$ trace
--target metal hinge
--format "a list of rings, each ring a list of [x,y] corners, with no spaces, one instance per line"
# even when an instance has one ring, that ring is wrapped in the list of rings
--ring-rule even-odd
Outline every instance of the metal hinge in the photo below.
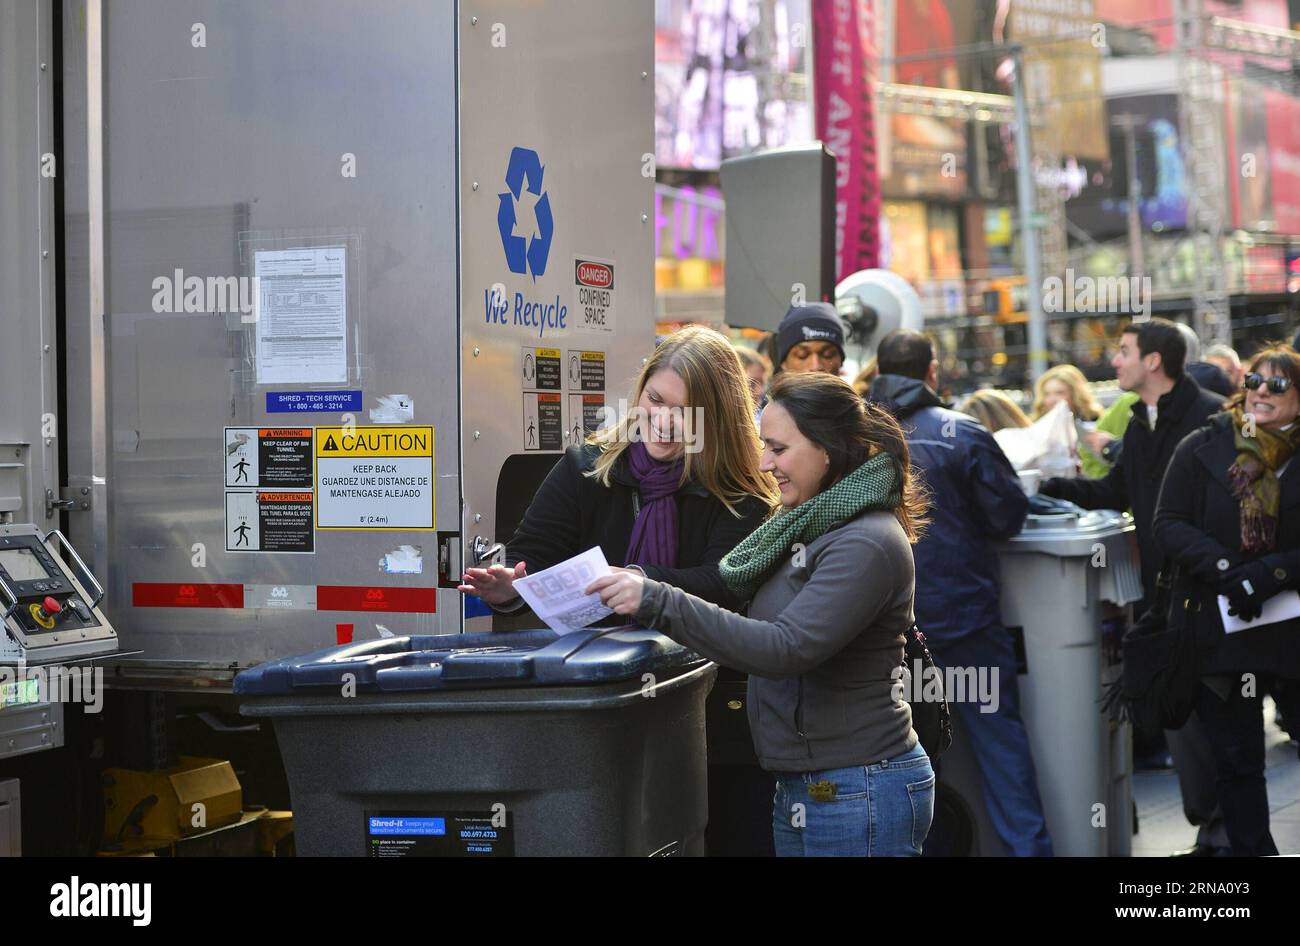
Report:
[[[89,487],[63,487],[60,491],[60,498],[56,500],[52,489],[46,489],[45,494],[45,514],[47,519],[53,518],[56,510],[65,509],[72,511],[89,511],[92,506],[92,494]]]

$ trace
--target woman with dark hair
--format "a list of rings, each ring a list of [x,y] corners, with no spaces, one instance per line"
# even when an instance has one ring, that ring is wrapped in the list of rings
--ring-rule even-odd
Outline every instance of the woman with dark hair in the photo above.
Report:
[[[933,813],[935,775],[915,732],[896,672],[903,660],[905,635],[913,620],[914,569],[911,547],[923,522],[924,502],[911,475],[908,448],[901,428],[888,412],[863,401],[846,381],[825,373],[781,373],[774,382],[762,417],[763,469],[776,475],[782,509],[723,558],[719,571],[736,595],[751,600],[746,618],[661,582],[625,572],[603,577],[589,587],[611,608],[667,635],[715,661],[749,672],[749,719],[759,763],[778,777],[772,826],[777,855],[919,856]]]
[[[1244,378],[1244,387],[1208,425],[1179,442],[1165,475],[1153,524],[1154,538],[1181,570],[1170,597],[1183,611],[1200,653],[1201,686],[1195,709],[1215,755],[1219,801],[1232,850],[1235,855],[1276,855],[1278,851],[1270,833],[1261,696],[1268,681],[1300,681],[1300,617],[1266,623],[1259,621],[1264,605],[1277,594],[1300,589],[1300,464],[1295,455],[1300,443],[1300,356],[1289,346],[1275,346],[1255,355]],[[1227,634],[1219,597],[1226,598],[1228,616],[1257,624]]]

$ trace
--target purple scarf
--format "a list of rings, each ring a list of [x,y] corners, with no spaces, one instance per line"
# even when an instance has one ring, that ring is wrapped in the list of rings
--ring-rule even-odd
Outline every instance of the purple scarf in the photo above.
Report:
[[[670,464],[652,459],[643,442],[635,441],[627,447],[628,469],[637,481],[641,508],[632,530],[627,553],[627,564],[650,565],[668,568],[676,568],[678,556],[678,512],[675,494],[680,486],[684,460],[680,457]]]

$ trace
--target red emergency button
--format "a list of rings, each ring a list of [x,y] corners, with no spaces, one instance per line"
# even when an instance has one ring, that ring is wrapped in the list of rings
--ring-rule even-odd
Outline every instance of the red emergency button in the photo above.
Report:
[[[59,601],[51,596],[46,596],[42,604],[44,611],[48,614],[52,615],[60,613],[63,609]]]

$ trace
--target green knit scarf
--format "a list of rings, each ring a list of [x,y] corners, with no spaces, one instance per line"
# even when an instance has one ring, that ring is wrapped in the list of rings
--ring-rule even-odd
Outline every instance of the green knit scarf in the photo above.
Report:
[[[719,565],[721,576],[730,589],[749,598],[777,566],[793,553],[795,543],[808,544],[827,532],[835,523],[846,521],[867,510],[897,508],[901,500],[899,479],[891,455],[879,453],[828,488],[793,509],[782,510],[758,528],[723,557]]]

